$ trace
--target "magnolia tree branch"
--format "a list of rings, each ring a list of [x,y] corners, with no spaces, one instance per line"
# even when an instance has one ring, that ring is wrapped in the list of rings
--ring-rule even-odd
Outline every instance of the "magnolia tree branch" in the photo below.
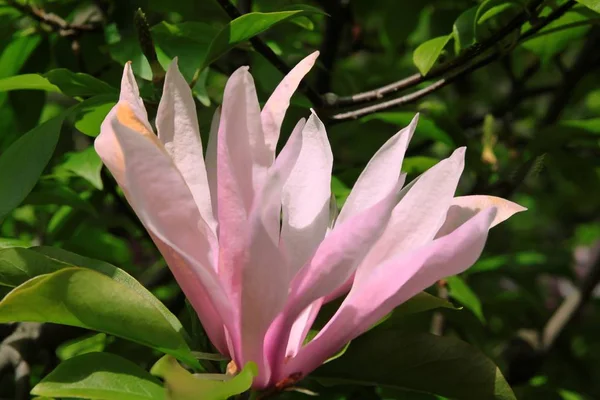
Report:
[[[338,122],[355,119],[394,107],[411,103],[441,89],[457,79],[485,66],[505,55],[506,51],[502,49],[498,50],[492,48],[493,44],[487,41],[479,45],[472,46],[472,50],[468,50],[456,59],[433,70],[425,77],[417,74],[378,89],[343,98],[330,99],[328,106],[335,107],[346,104],[358,104],[371,101],[398,90],[412,87],[438,76],[444,77],[419,90],[397,98],[354,110],[331,115],[330,119]],[[513,47],[534,35],[551,22],[563,15],[576,4],[575,0],[571,0],[555,10],[548,16],[526,32]],[[528,20],[523,16],[516,18],[497,34],[493,35],[495,44],[504,38]],[[535,2],[537,8],[540,2]]]
[[[362,104],[368,102],[380,99],[397,91],[410,88],[424,82],[441,76],[455,69],[459,69],[463,68],[473,60],[489,49],[495,47],[498,43],[523,25],[530,17],[530,13],[538,8],[543,2],[543,0],[535,0],[528,5],[528,9],[521,12],[505,26],[494,33],[486,40],[470,47],[463,53],[454,59],[433,69],[425,76],[418,73],[393,83],[371,90],[348,96],[344,96],[332,99],[329,105],[333,107],[339,107]]]
[[[18,10],[23,14],[51,27],[51,29],[65,37],[79,37],[82,33],[89,32],[95,32],[101,30],[101,25],[89,23],[84,23],[80,24],[68,22],[56,14],[46,12],[41,8],[34,5],[27,5],[21,4],[13,0],[7,0],[6,4]]]
[[[255,36],[249,40],[254,49],[264,57],[284,75],[287,75],[291,70],[283,60],[277,56],[269,46],[257,36]],[[320,107],[322,104],[322,99],[320,95],[305,82],[303,80],[300,85],[300,89],[308,98],[315,107]],[[233,3],[228,0],[217,0],[219,4],[232,20],[240,17],[242,14]]]

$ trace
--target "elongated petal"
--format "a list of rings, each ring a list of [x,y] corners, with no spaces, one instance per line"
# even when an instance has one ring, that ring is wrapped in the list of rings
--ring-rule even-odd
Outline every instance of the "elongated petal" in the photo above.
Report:
[[[371,159],[355,184],[342,209],[337,220],[340,223],[350,216],[374,204],[387,194],[391,188],[396,186],[399,178],[403,159],[409,142],[413,135],[418,122],[418,113],[408,126],[400,131],[386,142]]]
[[[515,214],[528,209],[508,200],[499,197],[480,195],[472,195],[470,196],[455,197],[447,213],[445,222],[438,232],[436,237],[445,236],[453,231],[476,214],[482,210],[491,207],[496,207],[498,211],[491,227],[493,227],[506,220]]]
[[[117,150],[122,162],[118,167],[122,187],[128,200],[164,255],[180,284],[206,325],[209,335],[222,352],[224,349],[223,324],[232,328],[230,305],[213,269],[217,247],[216,241],[210,229],[204,222],[197,209],[193,198],[183,178],[154,134],[148,131],[128,104],[120,101],[105,122],[101,136],[110,140],[102,139],[96,143],[96,149],[103,160],[108,160],[109,169],[113,165],[112,154]],[[107,142],[117,147],[112,148],[106,147]]]
[[[384,229],[392,209],[396,203],[398,188],[394,188],[384,199],[370,208],[351,217],[331,232],[320,245],[312,259],[301,269],[291,283],[290,294],[285,309],[271,328],[268,347],[269,356],[273,364],[278,365],[283,361],[291,328],[298,317],[310,304],[323,297],[343,284],[353,273],[372,245],[377,239]]]
[[[473,264],[479,256],[485,243],[488,231],[496,213],[495,207],[480,213],[449,235],[436,240],[425,246],[412,252],[406,253],[379,266],[368,279],[354,286],[336,314],[314,339],[301,349],[296,357],[288,361],[282,374],[277,379],[282,379],[296,373],[306,374],[317,367],[349,341],[361,334],[397,306],[443,277],[460,273]]]
[[[125,65],[121,81],[120,100],[128,104],[138,119],[145,127],[149,131],[153,131],[148,120],[147,112],[139,93],[139,89],[132,70],[131,62],[127,62]]]
[[[220,124],[221,108],[219,105],[216,109],[212,118],[206,152],[205,163],[208,183],[211,195],[212,208],[214,217],[218,215],[217,177],[217,153],[218,133]]]
[[[371,270],[385,260],[403,252],[420,246],[432,240],[443,223],[448,209],[452,200],[461,174],[463,170],[465,148],[460,148],[455,151],[450,158],[443,160],[419,177],[412,185],[407,187],[405,195],[393,211],[388,226],[379,240],[374,246],[358,270],[355,280],[364,275],[368,276]]]
[[[316,51],[303,59],[286,75],[274,91],[264,106],[261,112],[261,118],[265,136],[265,142],[270,151],[274,154],[280,134],[281,126],[292,96],[298,87],[301,81],[313,66],[320,52]]]
[[[285,355],[286,359],[293,357],[296,355],[302,346],[324,302],[324,298],[320,298],[307,307],[294,322],[290,331],[290,334]]]
[[[301,140],[301,150],[298,158],[284,187],[282,195],[282,222],[281,241],[290,261],[290,277],[311,257],[317,247],[324,237],[329,224],[329,209],[332,165],[333,157],[324,125],[313,112],[302,131]]]
[[[270,365],[264,358],[265,337],[270,325],[283,308],[288,294],[289,278],[288,260],[281,254],[279,247],[282,188],[298,161],[302,148],[302,131],[305,124],[305,120],[300,120],[269,173],[266,183],[249,216],[250,232],[247,260],[242,264],[241,297],[241,329],[243,333],[241,340],[241,357],[238,361],[242,364],[252,361],[258,364],[260,373],[254,384],[259,387],[267,384],[271,374]]]
[[[176,58],[171,64],[166,74],[163,93],[158,109],[156,120],[156,125],[159,138],[186,182],[193,196],[201,215],[214,232],[216,223],[212,210],[211,198],[204,161],[203,151],[195,105],[191,90],[179,71]]]
[[[256,193],[260,193],[264,177],[256,171],[266,172],[266,167],[255,163],[255,148],[263,137],[260,122],[260,111],[252,79],[246,66],[235,71],[228,81],[225,89],[217,140],[217,188],[219,235],[220,248],[218,272],[235,304],[239,305],[241,286],[241,271],[239,266],[246,254],[250,232],[248,218]]]

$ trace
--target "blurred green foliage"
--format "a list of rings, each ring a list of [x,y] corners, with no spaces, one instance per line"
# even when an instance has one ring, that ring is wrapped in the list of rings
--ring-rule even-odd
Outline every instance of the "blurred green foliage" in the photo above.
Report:
[[[130,60],[151,118],[156,114],[164,71],[175,56],[196,97],[203,140],[207,139],[211,117],[221,101],[226,78],[240,65],[250,65],[262,103],[283,76],[281,71],[317,49],[322,54],[304,89],[294,97],[282,130],[283,142],[297,120],[312,106],[326,123],[335,158],[333,192],[341,206],[360,172],[377,149],[419,111],[422,115],[403,167],[410,181],[459,146],[467,145],[467,161],[458,194],[488,194],[511,198],[530,210],[492,231],[482,259],[466,273],[430,290],[464,307],[461,311],[446,308],[395,319],[399,331],[378,328],[349,347],[347,362],[342,358],[327,365],[303,386],[329,399],[433,399],[441,397],[403,389],[423,390],[464,399],[512,398],[501,383],[487,398],[469,387],[469,375],[497,370],[484,354],[496,362],[520,399],[555,399],[572,400],[600,398],[600,304],[591,291],[600,278],[600,27],[599,0],[423,0],[419,1],[373,0],[239,0],[236,5],[245,15],[235,21],[213,0],[47,0],[0,2],[0,250],[0,297],[23,280],[37,275],[27,257],[42,257],[34,251],[15,258],[15,247],[52,246],[114,264],[144,284],[180,318],[196,344],[207,347],[194,315],[189,316],[184,298],[153,245],[91,147],[103,119],[117,99],[123,65]],[[39,382],[60,360],[72,360],[54,375],[66,374],[89,351],[108,351],[136,363],[121,364],[110,357],[99,361],[128,371],[155,391],[156,380],[143,374],[158,358],[158,354],[127,340],[117,327],[106,336],[83,337],[42,346],[31,365],[31,384]],[[22,302],[25,312],[36,312],[34,302],[65,294],[51,285],[54,275],[69,273],[89,282],[92,273],[51,267],[44,279],[49,296]],[[0,367],[0,398],[13,398],[18,391],[11,371]],[[421,376],[414,369],[433,347],[434,354],[448,352],[451,363],[437,357]],[[405,354],[403,368],[373,363],[393,357],[392,353]],[[583,294],[572,311],[559,307],[576,293],[578,286]],[[458,337],[474,346],[454,358],[452,354]],[[428,332],[436,319],[446,338],[434,342]],[[154,329],[173,329],[170,311]],[[303,398],[306,394],[286,391],[281,398]],[[345,377],[345,385],[331,385],[330,377]],[[165,343],[149,343],[157,349],[172,346],[167,335]],[[358,385],[362,370],[371,386]],[[102,276],[102,285],[122,284]],[[381,92],[349,97],[384,86]],[[60,302],[75,304],[82,299],[60,298]],[[140,7],[146,19],[133,21]],[[170,353],[183,351],[176,342]],[[434,382],[447,382],[439,391]]]

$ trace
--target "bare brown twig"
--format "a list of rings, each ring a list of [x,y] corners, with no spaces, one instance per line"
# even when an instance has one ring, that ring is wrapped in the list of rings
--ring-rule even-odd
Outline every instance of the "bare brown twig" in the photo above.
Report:
[[[99,31],[102,27],[100,25],[88,23],[78,24],[68,22],[56,14],[45,12],[43,9],[33,5],[24,5],[12,0],[7,0],[6,4],[18,10],[23,14],[28,16],[38,21],[39,22],[47,25],[62,36],[67,37],[79,37],[82,33]]]

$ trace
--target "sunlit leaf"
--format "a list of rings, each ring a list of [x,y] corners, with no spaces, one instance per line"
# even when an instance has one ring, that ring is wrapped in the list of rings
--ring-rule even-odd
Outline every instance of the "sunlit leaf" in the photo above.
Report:
[[[81,355],[63,362],[32,389],[31,393],[40,396],[68,398],[119,400],[165,400],[165,391],[159,381],[147,372],[132,362],[115,354],[97,352]]]
[[[108,113],[118,100],[117,96],[112,94],[105,94],[92,97],[83,101],[73,108],[70,116],[73,120],[76,128],[83,133],[89,136],[96,137],[100,132],[100,127],[102,122]]]
[[[66,161],[59,167],[65,169],[79,176],[91,183],[95,187],[100,190],[104,189],[101,177],[102,162],[95,150],[93,146],[90,146],[82,151],[69,153],[66,156]]]
[[[579,3],[598,13],[600,13],[600,0],[575,0]]]
[[[63,361],[84,354],[95,352],[100,352],[104,350],[107,342],[107,335],[103,333],[99,333],[91,336],[80,337],[70,341],[63,343],[56,349],[56,353],[60,360]]]
[[[60,93],[60,89],[54,85],[46,78],[37,74],[25,74],[23,75],[18,75],[0,79],[0,92],[16,90],[41,90],[51,92],[56,92]]]
[[[452,37],[452,35],[447,35],[445,36],[437,37],[421,44],[413,53],[413,62],[423,76],[426,76],[431,69],[433,67],[440,56],[444,48]]]

